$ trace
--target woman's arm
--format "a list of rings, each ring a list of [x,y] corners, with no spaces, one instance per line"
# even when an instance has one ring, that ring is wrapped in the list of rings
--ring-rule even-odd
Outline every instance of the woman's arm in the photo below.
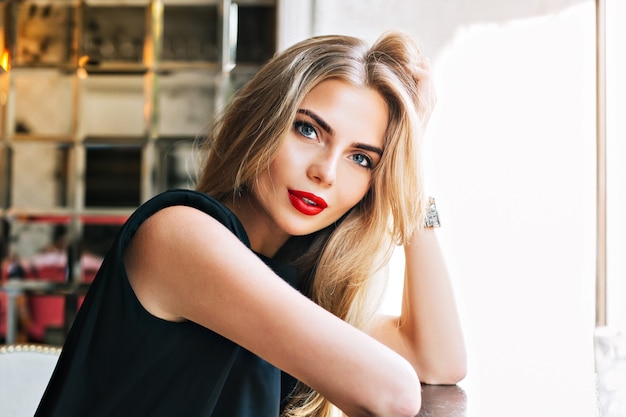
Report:
[[[411,416],[417,414],[420,404],[420,384],[413,368],[407,361],[380,342],[357,330],[318,306],[295,290],[276,275],[229,231],[213,218],[193,208],[178,206],[162,210],[144,222],[133,238],[125,255],[125,263],[131,284],[142,305],[155,316],[171,321],[192,320],[230,339],[299,379],[323,395],[350,416]]]
[[[465,346],[452,287],[434,228],[425,228],[416,232],[404,249],[406,261],[402,307],[400,317],[381,317],[374,327],[373,335],[408,359],[415,368],[422,382],[433,384],[454,384],[463,379],[466,373],[466,357]]]
[[[405,258],[405,275],[401,317],[381,317],[374,325],[372,333],[375,337],[398,352],[412,363],[422,382],[434,384],[454,384],[465,377],[467,365],[465,347],[452,287],[434,228],[424,228],[415,232],[409,242],[404,246]],[[422,122],[422,130],[425,131],[437,101],[430,61],[424,55],[419,55],[410,71],[417,83],[416,109]]]

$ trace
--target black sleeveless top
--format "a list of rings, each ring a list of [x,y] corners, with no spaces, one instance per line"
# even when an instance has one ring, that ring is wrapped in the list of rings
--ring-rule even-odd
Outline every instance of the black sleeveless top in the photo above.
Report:
[[[129,283],[122,260],[124,249],[139,226],[151,215],[168,206],[181,205],[194,207],[217,219],[250,248],[250,243],[242,225],[233,213],[216,200],[200,192],[185,190],[172,190],[156,196],[136,210],[121,229],[90,288],[70,330],[57,365],[36,413],[36,417],[51,416],[66,417],[81,416],[168,416],[261,417],[278,416],[296,381],[257,356],[216,333],[192,322],[171,322],[160,319],[147,312],[138,301]],[[260,256],[279,275],[298,289],[295,269]]]

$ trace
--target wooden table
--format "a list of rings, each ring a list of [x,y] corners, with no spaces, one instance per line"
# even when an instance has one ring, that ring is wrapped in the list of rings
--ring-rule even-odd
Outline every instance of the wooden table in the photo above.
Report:
[[[456,385],[448,386],[422,385],[422,407],[417,417],[466,417],[467,405],[467,397],[465,392],[461,387]]]

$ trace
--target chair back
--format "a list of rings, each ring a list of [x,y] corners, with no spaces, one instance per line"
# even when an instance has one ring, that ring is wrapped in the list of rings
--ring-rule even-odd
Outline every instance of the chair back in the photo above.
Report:
[[[36,343],[51,343],[46,337],[46,331],[49,329],[63,329],[64,325],[65,303],[65,298],[61,295],[28,295],[28,307],[30,312],[31,322],[30,326],[27,330],[30,341]],[[67,258],[65,253],[54,253],[37,254],[36,259],[32,261],[27,275],[27,279],[57,282],[62,282],[66,280]]]
[[[44,345],[0,345],[0,416],[23,417],[32,417],[36,410],[57,362],[61,351],[59,347]]]

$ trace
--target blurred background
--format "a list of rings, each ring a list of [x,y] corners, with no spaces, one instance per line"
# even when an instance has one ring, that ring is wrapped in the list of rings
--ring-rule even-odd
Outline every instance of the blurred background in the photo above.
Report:
[[[62,281],[90,282],[90,265],[96,265],[119,225],[138,204],[163,189],[191,186],[194,172],[193,144],[198,134],[211,125],[211,114],[275,52],[311,35],[339,33],[375,40],[384,30],[404,30],[418,39],[432,62],[439,101],[426,135],[425,162],[428,193],[436,197],[443,226],[438,232],[450,270],[468,345],[469,375],[459,386],[467,393],[467,416],[597,416],[594,367],[596,248],[596,1],[587,0],[328,0],[34,1],[0,1],[2,68],[1,72],[0,199],[5,258],[21,268],[12,274],[28,279],[42,279],[40,254],[62,271],[42,277]],[[606,0],[607,117],[607,233],[608,324],[623,329],[626,324],[626,197],[623,191],[626,180],[623,103],[626,91],[623,79],[626,51],[620,47],[626,8],[621,0]],[[402,281],[401,249],[390,266],[391,284],[382,311],[398,311]],[[58,316],[34,334],[21,327],[23,337],[62,341],[63,313]]]

